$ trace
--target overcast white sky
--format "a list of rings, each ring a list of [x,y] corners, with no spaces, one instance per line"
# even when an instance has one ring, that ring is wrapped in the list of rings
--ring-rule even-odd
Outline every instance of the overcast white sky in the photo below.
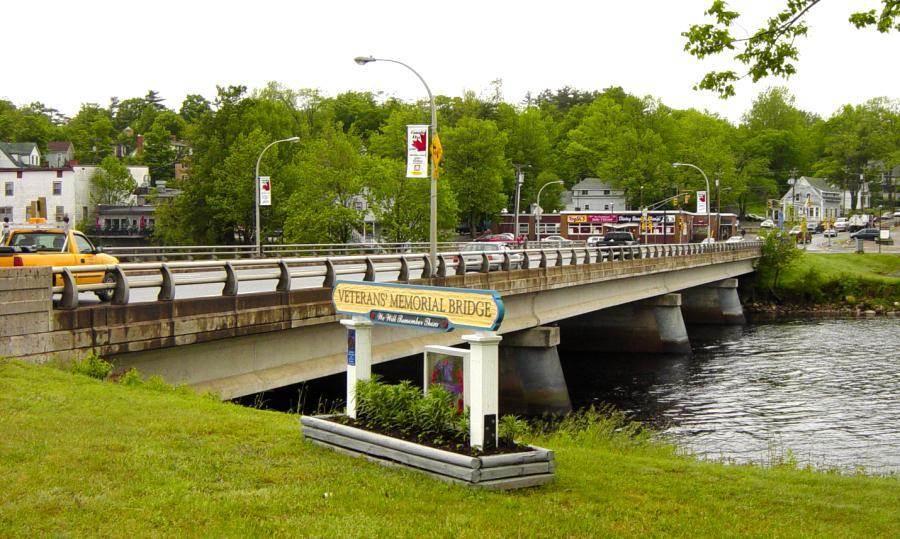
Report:
[[[381,91],[407,100],[423,97],[420,83],[401,67],[384,63],[358,67],[351,58],[366,54],[403,60],[419,70],[437,94],[459,95],[466,90],[485,92],[491,80],[501,78],[506,102],[520,103],[526,92],[569,85],[583,89],[600,89],[616,84],[637,95],[652,94],[671,107],[707,109],[737,121],[758,92],[779,81],[739,84],[738,96],[727,101],[691,89],[709,67],[684,53],[681,32],[700,20],[711,0],[648,0],[577,2],[560,0],[533,2],[451,0],[441,2],[381,1],[282,2],[267,0],[214,2],[157,0],[148,2],[46,0],[31,7],[35,16],[4,20],[2,34],[9,54],[0,86],[0,97],[21,105],[37,100],[72,115],[83,101],[107,104],[110,96],[124,98],[144,95],[148,89],[156,89],[176,111],[186,93],[200,93],[212,99],[216,85],[244,84],[253,89],[273,79],[294,88],[317,87],[330,95],[347,89]],[[799,74],[787,82],[800,107],[828,117],[842,103],[858,103],[875,96],[900,96],[900,35],[854,30],[847,21],[848,12],[877,6],[877,0],[823,2],[809,14],[810,34],[800,45]],[[734,0],[729,5],[745,14],[740,23],[750,31],[785,0]]]

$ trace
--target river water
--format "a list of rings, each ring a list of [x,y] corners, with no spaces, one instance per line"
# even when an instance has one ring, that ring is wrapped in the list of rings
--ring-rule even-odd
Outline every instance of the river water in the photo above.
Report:
[[[739,327],[689,327],[693,354],[686,356],[655,356],[607,353],[577,357],[563,356],[563,365],[574,406],[583,407],[606,401],[656,428],[682,448],[702,458],[770,463],[781,458],[794,458],[799,464],[853,471],[861,467],[868,473],[900,473],[900,319],[879,318],[875,319],[801,320],[778,323],[757,323]]]

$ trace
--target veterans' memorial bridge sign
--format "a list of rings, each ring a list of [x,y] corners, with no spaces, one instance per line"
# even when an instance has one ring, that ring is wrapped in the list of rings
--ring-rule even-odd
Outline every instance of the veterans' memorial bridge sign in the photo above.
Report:
[[[503,301],[496,291],[410,285],[401,284],[348,281],[337,281],[333,291],[333,302],[337,313],[366,317],[374,323],[444,331],[449,331],[456,328],[466,328],[493,331],[499,327],[504,315]]]

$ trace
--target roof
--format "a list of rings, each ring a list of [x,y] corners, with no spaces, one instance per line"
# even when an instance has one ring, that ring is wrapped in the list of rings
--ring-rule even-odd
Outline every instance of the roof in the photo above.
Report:
[[[32,153],[37,148],[37,144],[33,142],[0,142],[0,149],[5,150],[7,154],[17,154],[24,155]]]
[[[610,182],[603,181],[598,178],[585,178],[571,188],[572,191],[581,190],[609,190],[613,189]]]
[[[804,176],[798,179],[807,181],[812,187],[819,191],[826,192],[830,192],[841,193],[840,189],[829,183],[826,179],[818,178],[806,177]]]
[[[74,146],[71,141],[50,141],[47,145],[47,150],[50,152],[66,152]]]

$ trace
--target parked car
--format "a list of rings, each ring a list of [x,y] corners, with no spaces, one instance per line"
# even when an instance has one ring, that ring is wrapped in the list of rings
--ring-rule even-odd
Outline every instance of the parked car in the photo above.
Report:
[[[845,217],[840,217],[836,219],[834,225],[834,229],[839,232],[847,231],[848,225],[848,219]]]
[[[829,228],[823,231],[823,236],[826,237],[837,237],[837,230],[834,228]]]
[[[497,242],[472,242],[463,246],[460,250],[463,253],[474,253],[472,254],[462,254],[468,271],[479,271],[482,261],[482,257],[481,253],[487,253],[489,264],[491,270],[499,269],[504,259],[503,253],[512,250],[506,244]],[[520,268],[523,258],[521,253],[510,253],[510,258],[511,268]],[[452,260],[454,263],[458,262],[458,258],[453,256]]]
[[[554,246],[571,246],[574,242],[561,236],[557,235],[551,235],[553,236],[541,237],[541,244],[551,244]]]
[[[765,219],[759,224],[760,228],[773,228],[775,227],[775,223],[770,219]]]
[[[586,244],[589,247],[595,247],[601,245],[602,245],[603,240],[603,236],[592,236],[587,239]]]
[[[813,234],[819,232],[818,228],[816,224],[812,222],[808,222],[806,225],[807,230],[809,234]]]
[[[875,240],[879,238],[880,231],[876,228],[864,228],[850,234],[850,238],[853,239],[859,238],[865,240]]]
[[[632,233],[628,232],[617,231],[615,232],[609,232],[604,235],[602,241],[599,245],[608,246],[637,245]]]
[[[725,243],[738,243],[742,242],[744,238],[740,235],[734,235],[725,240]]]
[[[713,238],[705,238],[699,243],[704,244],[711,244],[716,243],[716,240]]]
[[[801,228],[799,225],[795,225],[789,232],[789,235],[794,238],[799,243],[810,243],[811,239],[811,235],[809,233],[801,234]]]

